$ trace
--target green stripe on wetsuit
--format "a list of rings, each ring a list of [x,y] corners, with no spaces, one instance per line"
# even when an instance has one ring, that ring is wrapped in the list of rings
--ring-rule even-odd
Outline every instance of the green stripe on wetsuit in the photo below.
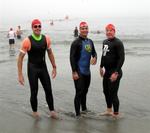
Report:
[[[42,39],[42,35],[38,36],[37,36],[33,33],[32,32],[32,36],[36,41],[40,41]]]

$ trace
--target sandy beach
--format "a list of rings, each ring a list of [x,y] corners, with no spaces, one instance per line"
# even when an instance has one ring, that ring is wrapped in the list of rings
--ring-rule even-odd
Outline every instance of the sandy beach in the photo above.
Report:
[[[48,109],[47,105],[45,101],[45,95],[40,83],[39,94],[38,92],[39,105],[38,109],[41,115],[40,119],[36,119],[31,116],[31,109],[29,100],[30,94],[28,81],[26,71],[26,59],[25,57],[24,68],[25,86],[20,85],[17,80],[17,69],[16,64],[18,51],[16,55],[17,56],[9,56],[8,49],[7,45],[0,48],[0,92],[0,133],[68,133],[110,133],[148,133],[150,129],[150,116],[149,114],[150,110],[149,101],[150,87],[149,80],[150,74],[149,70],[150,62],[149,64],[150,56],[150,47],[149,43],[144,41],[136,42],[124,42],[126,57],[125,63],[123,67],[123,78],[122,78],[119,90],[120,106],[120,111],[124,117],[118,120],[115,120],[109,117],[104,117],[82,118],[81,120],[77,120],[67,114],[70,112],[74,112],[74,106],[73,102],[74,96],[75,91],[73,82],[71,76],[71,70],[69,60],[69,54],[70,44],[53,45],[53,50],[55,55],[57,66],[57,75],[56,79],[52,80],[53,93],[54,97],[55,108],[59,115],[60,120],[56,120],[49,118],[48,113]],[[92,76],[91,84],[89,90],[87,104],[89,109],[97,115],[101,112],[104,111],[106,106],[102,88],[102,80],[99,75],[99,67],[101,51],[101,43],[96,43],[95,46],[97,51],[98,57],[98,61],[96,66],[91,66],[91,70]],[[51,72],[51,67],[49,62],[47,59],[49,72]],[[20,44],[21,42],[17,42],[16,50],[17,52]]]

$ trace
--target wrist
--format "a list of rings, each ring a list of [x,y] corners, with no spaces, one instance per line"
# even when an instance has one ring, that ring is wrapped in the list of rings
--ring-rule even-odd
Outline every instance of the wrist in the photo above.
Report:
[[[100,70],[103,70],[102,66],[101,68],[100,66]]]
[[[72,74],[76,74],[78,72],[75,71],[73,72],[72,73]]]
[[[22,76],[23,75],[21,71],[19,74],[18,72],[18,76]]]
[[[56,65],[55,66],[54,64],[53,69],[56,69]]]
[[[118,75],[118,72],[114,72],[114,74]]]

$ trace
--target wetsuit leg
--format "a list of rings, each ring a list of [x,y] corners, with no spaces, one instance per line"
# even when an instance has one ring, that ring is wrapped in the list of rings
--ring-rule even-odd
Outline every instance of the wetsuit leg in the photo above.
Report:
[[[37,68],[33,67],[35,66],[29,65],[28,66],[28,76],[30,87],[31,94],[30,99],[30,101],[33,112],[37,112],[38,100],[37,101],[38,87],[38,72]]]
[[[119,103],[118,92],[121,76],[122,78],[122,73],[120,73],[117,80],[111,84],[111,89],[112,87],[111,91],[112,97],[112,101],[115,114],[116,113],[120,112],[119,111]]]
[[[84,85],[84,80],[81,74],[80,77],[78,80],[74,80],[75,87],[76,91],[74,101],[75,109],[77,117],[79,114],[80,116],[80,111],[81,99],[83,91]]]
[[[111,82],[109,78],[109,76],[104,76],[103,83],[104,92],[106,100],[107,106],[107,108],[112,108],[112,104],[114,108],[114,112],[119,112],[119,103],[118,92],[120,80],[122,76],[122,71],[119,75],[118,79],[114,82]]]
[[[110,84],[110,80],[108,76],[106,75],[104,75],[103,82],[103,91],[105,96],[107,107],[108,108],[112,108],[112,103],[111,96],[111,92],[110,89],[111,91]]]
[[[48,106],[50,110],[51,111],[55,110],[54,109],[53,97],[51,84],[50,77],[48,73],[48,71],[46,67],[46,66],[42,68],[41,68],[39,76],[41,82],[45,92],[45,95]]]
[[[84,87],[82,95],[81,100],[82,111],[87,110],[86,102],[87,92],[88,94],[88,89],[90,85],[91,77],[91,75],[86,76],[88,75],[83,75],[84,80],[83,85],[84,83]]]

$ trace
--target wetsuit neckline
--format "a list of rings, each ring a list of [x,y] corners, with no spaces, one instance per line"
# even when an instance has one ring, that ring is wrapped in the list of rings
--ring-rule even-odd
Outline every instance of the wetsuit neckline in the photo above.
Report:
[[[117,37],[115,37],[107,40],[111,41],[115,40],[115,38]]]
[[[36,36],[33,32],[32,35],[33,39],[37,40],[35,41],[40,41],[42,39],[42,35],[40,33],[40,36]]]
[[[87,37],[85,38],[80,35],[79,38],[83,40],[87,40],[88,38]]]

